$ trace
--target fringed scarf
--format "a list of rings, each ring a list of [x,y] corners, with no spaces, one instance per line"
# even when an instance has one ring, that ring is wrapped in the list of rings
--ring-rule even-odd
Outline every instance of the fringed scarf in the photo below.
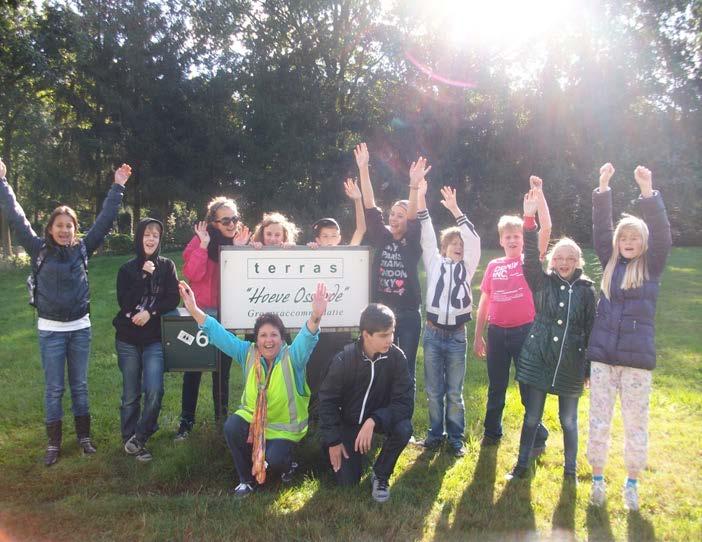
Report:
[[[253,352],[254,360],[254,364],[252,368],[254,371],[257,389],[257,394],[256,403],[251,424],[250,425],[247,443],[252,444],[252,473],[258,484],[264,484],[266,477],[266,468],[265,453],[266,447],[265,434],[265,430],[267,419],[267,390],[272,372],[272,366],[265,377],[260,355],[256,347]]]

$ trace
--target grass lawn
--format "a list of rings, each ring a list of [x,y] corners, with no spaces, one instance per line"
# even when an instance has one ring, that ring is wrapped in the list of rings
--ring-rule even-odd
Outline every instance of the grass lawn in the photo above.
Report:
[[[467,455],[458,461],[445,451],[434,456],[409,447],[401,457],[391,483],[392,499],[382,506],[371,501],[368,477],[356,488],[339,490],[319,463],[321,456],[314,441],[308,438],[299,451],[303,471],[290,486],[270,488],[241,502],[226,496],[234,480],[234,468],[223,441],[212,422],[211,378],[203,378],[196,431],[187,443],[172,442],[180,406],[181,374],[168,374],[159,431],[148,444],[155,458],[150,464],[139,464],[121,450],[119,427],[120,374],[117,365],[111,321],[116,312],[115,273],[126,257],[97,257],[91,263],[93,341],[89,375],[91,410],[98,455],[88,458],[80,457],[70,421],[70,393],[64,399],[66,420],[61,461],[51,469],[44,468],[43,379],[39,358],[35,317],[26,302],[25,271],[1,271],[0,362],[0,542],[8,540],[462,540],[548,540],[702,540],[702,332],[702,249],[673,249],[663,281],[657,320],[658,367],[655,371],[651,409],[649,466],[640,484],[641,512],[627,514],[622,505],[621,486],[624,480],[622,426],[618,407],[615,417],[611,458],[606,471],[609,501],[602,510],[588,506],[589,470],[584,454],[588,427],[588,393],[580,403],[580,446],[577,488],[562,484],[562,441],[555,398],[548,399],[544,421],[551,431],[548,450],[539,461],[532,480],[506,484],[504,477],[516,460],[522,413],[516,385],[510,386],[505,413],[505,437],[499,448],[480,448],[487,379],[484,364],[469,355],[465,389]],[[428,426],[420,344],[415,434],[422,438]],[[232,369],[232,407],[241,391],[241,372]],[[493,251],[483,255],[481,272],[489,258],[499,255]],[[588,253],[588,269],[597,269]]]

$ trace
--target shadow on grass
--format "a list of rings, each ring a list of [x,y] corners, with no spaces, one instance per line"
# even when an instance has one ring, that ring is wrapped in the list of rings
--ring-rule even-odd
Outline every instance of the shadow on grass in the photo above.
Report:
[[[575,511],[577,492],[576,484],[563,479],[560,496],[552,517],[552,538],[559,540],[575,540]]]
[[[481,446],[478,458],[471,483],[466,489],[457,507],[451,537],[457,538],[467,530],[485,528],[489,522],[493,504],[498,446]]]
[[[586,521],[588,536],[588,540],[593,541],[614,541],[615,539],[611,527],[609,515],[606,503],[600,507],[590,504],[588,505]]]
[[[628,513],[627,520],[627,538],[630,542],[651,541],[656,540],[655,531],[652,523],[641,515],[639,511],[632,511]]]

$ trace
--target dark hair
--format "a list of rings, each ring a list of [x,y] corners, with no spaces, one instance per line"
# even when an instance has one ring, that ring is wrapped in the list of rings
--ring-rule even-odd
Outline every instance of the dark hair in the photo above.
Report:
[[[319,237],[321,229],[326,228],[333,228],[340,232],[340,227],[337,221],[333,218],[328,217],[326,218],[322,218],[316,221],[312,226],[314,237]]]
[[[395,316],[391,309],[383,304],[371,303],[362,312],[359,325],[361,333],[366,330],[371,335],[377,332],[386,330],[395,325]]]
[[[73,209],[64,205],[62,205],[54,209],[49,218],[44,231],[44,236],[47,244],[52,245],[56,244],[50,231],[56,218],[60,215],[66,215],[70,217],[74,225],[76,234],[78,233],[79,225],[76,213]],[[74,244],[79,241],[76,235],[73,240]]]
[[[284,339],[286,335],[286,329],[281,319],[276,313],[262,313],[256,320],[254,326],[254,341],[257,340],[259,331],[262,326],[266,324],[270,324],[279,330],[282,339]]]

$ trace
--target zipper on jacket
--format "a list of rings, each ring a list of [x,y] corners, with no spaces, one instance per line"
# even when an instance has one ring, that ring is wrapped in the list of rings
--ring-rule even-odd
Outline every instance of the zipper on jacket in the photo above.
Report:
[[[633,322],[633,328],[634,332],[636,330],[637,322],[635,319]]]
[[[555,369],[552,384],[554,388],[558,370],[561,362],[564,346],[566,341],[569,324],[570,309],[571,299],[573,291],[573,285],[565,281],[569,285],[568,296],[568,300],[566,318],[566,322],[564,330],[560,348],[558,361]]]
[[[446,319],[444,325],[449,325],[449,313],[451,302],[451,292],[453,273],[453,261],[451,261],[449,269],[449,279],[447,293],[446,315]]]
[[[364,414],[367,401],[370,391],[372,385],[374,380],[374,363],[383,357],[380,357],[374,361],[364,355],[371,365],[371,376],[370,381],[364,396],[358,422],[359,425],[362,424]]]

